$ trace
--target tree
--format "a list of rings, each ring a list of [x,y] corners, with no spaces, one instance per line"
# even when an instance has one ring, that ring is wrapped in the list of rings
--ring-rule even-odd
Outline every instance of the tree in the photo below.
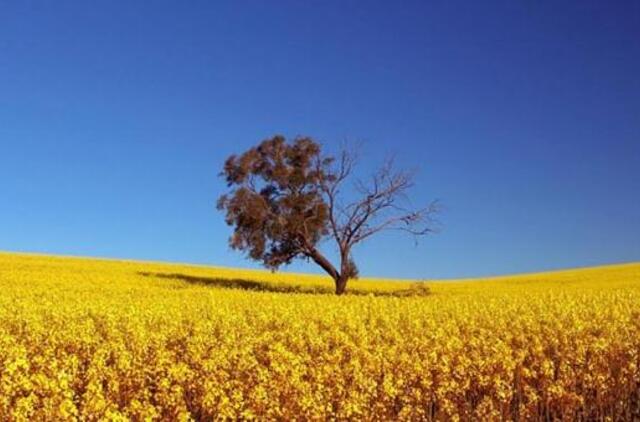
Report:
[[[298,257],[312,260],[331,276],[335,283],[335,292],[339,295],[344,293],[349,280],[358,276],[357,266],[352,258],[353,246],[384,230],[400,230],[416,236],[423,236],[433,231],[433,216],[438,210],[437,203],[433,202],[425,208],[411,209],[401,205],[408,202],[406,195],[413,185],[413,173],[394,170],[393,161],[389,160],[375,172],[367,182],[357,179],[348,193],[346,183],[351,178],[358,156],[354,151],[343,149],[337,158],[322,153],[321,145],[309,137],[297,137],[290,143],[282,136],[275,136],[239,155],[232,155],[226,160],[222,174],[230,191],[218,199],[218,209],[226,213],[226,223],[235,228],[229,242],[232,248],[246,252],[250,258],[273,270],[290,263]],[[319,244],[326,239],[334,240],[339,254],[339,265],[335,266],[319,249]],[[348,194],[355,196],[351,201],[344,201]]]

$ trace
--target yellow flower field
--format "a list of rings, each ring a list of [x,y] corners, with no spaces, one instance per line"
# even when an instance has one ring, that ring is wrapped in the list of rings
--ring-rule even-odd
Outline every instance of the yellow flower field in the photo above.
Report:
[[[335,298],[331,282],[322,277],[163,264],[50,257],[32,255],[0,254],[0,420],[215,420],[219,419],[300,420],[632,420],[640,417],[640,263],[542,274],[451,282],[428,281],[430,296],[410,282],[360,280],[350,283],[352,294]]]

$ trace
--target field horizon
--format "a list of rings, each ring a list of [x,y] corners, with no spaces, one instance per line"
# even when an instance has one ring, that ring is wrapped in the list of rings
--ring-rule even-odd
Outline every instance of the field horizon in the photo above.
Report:
[[[234,271],[240,271],[252,274],[257,277],[267,274],[283,275],[287,278],[298,277],[316,279],[326,279],[327,283],[332,283],[331,277],[321,273],[292,271],[285,269],[274,271],[258,268],[237,267],[221,265],[164,260],[144,259],[67,254],[22,251],[0,250],[0,256],[18,256],[53,259],[135,264],[145,265],[172,266],[184,268],[202,269],[226,273]],[[536,277],[544,277],[556,275],[562,275],[562,273],[574,273],[582,271],[589,272],[605,270],[621,269],[627,267],[640,266],[640,261],[622,261],[592,265],[570,266],[538,270],[500,274],[494,274],[465,277],[439,277],[435,278],[427,277],[409,278],[395,277],[361,276],[358,280],[369,282],[399,282],[403,283],[422,282],[429,283],[462,282],[495,281]]]

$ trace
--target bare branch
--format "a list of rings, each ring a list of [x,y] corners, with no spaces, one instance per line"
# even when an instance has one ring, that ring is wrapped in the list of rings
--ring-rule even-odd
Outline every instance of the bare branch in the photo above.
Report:
[[[432,202],[428,207],[415,211],[390,217],[374,226],[366,226],[359,231],[358,235],[353,238],[352,243],[356,244],[369,237],[384,230],[397,230],[406,232],[415,236],[423,236],[436,231],[434,215],[438,213],[440,209],[437,202]],[[400,211],[400,208],[395,208]]]
[[[333,167],[328,169],[328,176],[323,181],[321,188],[326,197],[329,211],[329,223],[333,236],[337,242],[341,251],[346,247],[344,229],[340,221],[342,212],[338,200],[341,193],[340,189],[345,181],[350,177],[356,164],[359,155],[357,149],[344,147],[341,151],[339,159],[331,163]],[[320,161],[318,164],[323,165]]]
[[[375,234],[384,230],[401,230],[417,236],[422,236],[432,232],[433,216],[437,211],[436,203],[431,204],[425,208],[414,210],[401,206],[399,202],[408,202],[407,193],[413,186],[414,173],[405,171],[395,171],[393,160],[389,159],[384,164],[371,178],[368,184],[359,179],[356,183],[356,190],[362,195],[361,199],[348,205],[349,215],[345,223],[346,243],[348,248]]]

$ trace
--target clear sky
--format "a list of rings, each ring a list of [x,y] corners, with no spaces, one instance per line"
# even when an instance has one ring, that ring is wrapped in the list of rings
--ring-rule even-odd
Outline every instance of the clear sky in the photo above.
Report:
[[[412,199],[417,202],[439,198],[445,206],[441,233],[419,242],[394,234],[377,237],[354,252],[364,275],[431,278],[487,275],[640,260],[640,1],[384,1],[228,1],[126,1],[0,1],[0,250],[163,260],[231,266],[256,266],[226,246],[230,231],[214,204],[225,185],[217,176],[225,157],[276,133],[314,136],[332,151],[344,140],[362,140],[366,158],[361,169],[365,174],[388,153],[395,153],[400,166],[421,169]],[[311,264],[300,263],[290,269],[316,271]]]

